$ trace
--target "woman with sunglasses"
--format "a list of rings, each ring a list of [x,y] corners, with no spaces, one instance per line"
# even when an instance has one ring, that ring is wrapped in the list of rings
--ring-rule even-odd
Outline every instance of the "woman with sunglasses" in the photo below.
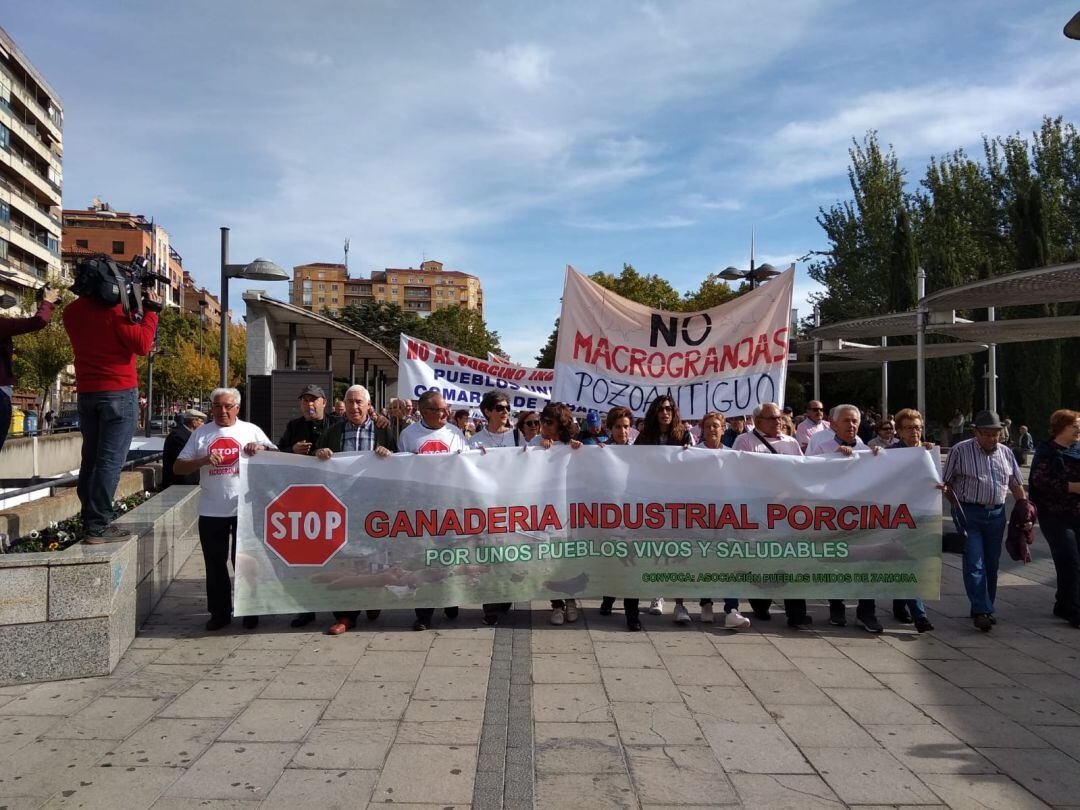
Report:
[[[887,448],[893,445],[897,438],[895,425],[892,418],[885,418],[877,422],[875,426],[875,436],[867,443],[869,447],[873,447],[878,446],[882,448]]]
[[[538,445],[546,449],[556,444],[567,444],[575,450],[583,445],[573,437],[576,432],[573,417],[569,408],[561,403],[548,403],[542,410],[540,416],[541,425]],[[551,600],[552,613],[549,620],[552,625],[561,625],[565,622],[575,622],[580,614],[576,600],[572,598],[565,600]]]
[[[627,445],[632,444],[631,436],[633,415],[628,408],[616,406],[607,413],[606,425],[609,436],[608,445]],[[642,627],[640,620],[640,600],[636,598],[625,598],[623,602],[625,617],[628,631],[635,632],[641,631]],[[604,595],[599,611],[601,615],[606,616],[611,615],[615,597]]]
[[[526,444],[533,445],[539,442],[538,438],[540,431],[540,417],[535,411],[527,410],[525,411],[519,411],[515,425],[516,429],[520,431],[525,440]]]
[[[678,445],[685,448],[694,445],[693,437],[688,429],[683,423],[677,405],[670,396],[662,395],[653,401],[648,407],[640,433],[634,442],[635,446],[646,445]],[[677,599],[673,618],[677,624],[687,624],[691,621],[682,599]],[[650,604],[649,613],[660,616],[663,612],[663,598],[654,598]],[[707,603],[711,606],[711,600]]]
[[[496,448],[524,447],[528,443],[519,429],[510,427],[509,410],[509,402],[507,396],[500,392],[490,391],[485,394],[479,407],[487,421],[486,426],[472,435],[468,443],[470,448],[484,450]],[[512,603],[483,603],[483,620],[486,625],[493,626],[497,624],[501,614],[508,612]]]
[[[898,438],[886,446],[891,448],[920,447],[929,450],[934,446],[930,443],[923,441],[924,423],[923,415],[917,410],[909,408],[899,411],[895,416],[895,425]],[[900,599],[892,601],[894,617],[902,624],[914,624],[918,632],[923,633],[934,629],[926,614],[923,602],[917,599]],[[882,436],[880,430],[877,436]]]

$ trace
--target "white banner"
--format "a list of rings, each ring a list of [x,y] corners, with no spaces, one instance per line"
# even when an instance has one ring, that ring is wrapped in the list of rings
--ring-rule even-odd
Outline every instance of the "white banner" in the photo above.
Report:
[[[783,404],[789,346],[789,322],[795,268],[783,272],[761,287],[721,306],[700,312],[680,313],[655,310],[619,296],[567,267],[555,365],[554,400],[602,411],[621,405],[642,416],[655,398],[666,393],[675,400],[683,418],[701,418],[707,411],[718,411],[726,415],[750,413],[759,402]]]
[[[513,410],[539,410],[550,401],[554,372],[550,370],[518,366],[504,361],[484,360],[466,355],[402,334],[400,338],[398,391],[401,396],[416,399],[427,390],[439,390],[451,409],[478,406],[487,391],[501,391],[505,393]]]
[[[371,452],[338,454],[327,462],[287,453],[262,453],[242,460],[236,567],[236,612],[241,614],[434,606],[605,595],[629,597],[938,598],[941,560],[941,502],[936,465],[922,448],[856,454],[854,458],[798,457],[674,447],[559,446],[546,450],[499,449],[450,455],[398,455],[383,460]]]

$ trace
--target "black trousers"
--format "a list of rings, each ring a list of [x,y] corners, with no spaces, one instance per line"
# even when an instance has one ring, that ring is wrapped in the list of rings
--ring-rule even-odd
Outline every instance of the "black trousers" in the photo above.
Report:
[[[348,622],[355,625],[359,617],[360,611],[356,609],[351,611],[334,611],[333,616],[337,622]],[[373,621],[379,617],[381,610],[370,610],[366,612],[368,620]]]
[[[638,616],[640,613],[640,598],[624,598],[623,604],[625,615],[629,618]],[[615,597],[604,596],[601,603],[609,609],[614,605]]]
[[[1044,512],[1039,515],[1039,523],[1049,546],[1055,567],[1057,579],[1057,586],[1055,602],[1055,612],[1072,620],[1080,619],[1080,523]]]
[[[773,599],[750,599],[749,601],[752,611],[757,612],[767,612],[772,604]],[[803,613],[805,614],[805,602]]]
[[[235,565],[235,540],[237,524],[237,517],[220,517],[200,516],[198,520],[199,537],[206,570],[206,585],[208,610],[212,616],[229,617],[232,611],[232,591],[228,567],[230,561]]]
[[[857,604],[856,615],[860,617],[865,616],[873,616],[876,611],[876,600],[872,599],[859,599]],[[845,608],[845,600],[829,600],[830,605],[830,609],[835,608],[839,610]]]

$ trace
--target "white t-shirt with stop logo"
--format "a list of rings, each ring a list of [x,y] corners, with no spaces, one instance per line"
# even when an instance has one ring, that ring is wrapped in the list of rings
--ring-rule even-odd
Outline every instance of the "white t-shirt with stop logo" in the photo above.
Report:
[[[213,422],[208,422],[193,432],[179,455],[179,459],[190,460],[202,458],[212,453],[219,453],[223,462],[202,467],[200,471],[200,492],[199,514],[208,517],[232,517],[236,515],[240,488],[239,475],[239,462],[243,447],[248,443],[255,442],[271,448],[276,447],[257,425],[239,420],[229,427],[222,427]]]
[[[408,426],[400,435],[398,445],[398,451],[417,454],[430,454],[453,453],[467,449],[467,441],[465,435],[455,426],[448,423],[441,428],[435,429],[430,428],[421,421]]]

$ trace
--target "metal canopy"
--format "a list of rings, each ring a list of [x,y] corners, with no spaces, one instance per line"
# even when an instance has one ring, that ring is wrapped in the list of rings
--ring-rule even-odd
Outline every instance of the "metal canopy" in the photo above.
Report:
[[[936,327],[929,327],[927,331],[951,336],[962,340],[1001,344],[1075,337],[1080,336],[1080,315],[1056,317],[987,321]]]
[[[247,306],[249,322],[262,317],[268,323],[280,369],[288,366],[290,334],[295,337],[297,368],[326,369],[327,342],[329,339],[334,376],[341,377],[349,376],[351,360],[361,368],[365,360],[386,374],[389,383],[397,379],[398,358],[379,343],[329,318],[266,296],[261,290],[248,290],[242,296]]]
[[[819,361],[819,371],[823,373],[858,371],[871,370],[880,370],[881,364],[877,362],[850,360],[838,360],[831,359]],[[788,372],[813,373],[815,364],[811,361],[788,361]]]
[[[916,332],[916,312],[895,313],[858,318],[818,327],[809,332],[810,338],[827,340],[890,336],[910,336]]]
[[[931,311],[984,308],[1054,303],[1061,301],[1080,301],[1080,263],[1072,263],[1018,272],[978,281],[928,294],[921,300],[920,305]]]
[[[916,359],[917,347],[911,344],[910,346],[895,346],[856,348],[845,347],[839,350],[822,352],[833,358],[842,357],[860,361],[874,361],[878,367],[884,362],[911,360]],[[925,357],[930,358],[937,358],[959,356],[986,351],[987,346],[979,343],[946,343],[942,344],[929,344],[925,346]]]

